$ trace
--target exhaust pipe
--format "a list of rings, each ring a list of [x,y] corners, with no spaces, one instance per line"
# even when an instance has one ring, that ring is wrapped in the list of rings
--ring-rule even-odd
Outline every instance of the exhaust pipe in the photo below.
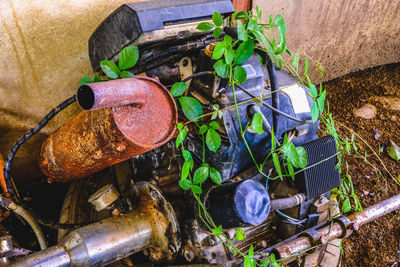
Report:
[[[157,80],[153,78],[139,76],[137,77],[83,85],[78,89],[77,96],[78,105],[85,110],[81,112],[48,137],[42,145],[39,157],[39,165],[42,171],[48,178],[48,182],[69,182],[87,176],[110,166],[151,150],[164,144],[173,137],[176,129],[177,119],[177,108],[174,100],[167,89]]]
[[[135,210],[125,215],[108,218],[103,220],[72,231],[58,244],[42,251],[31,254],[21,259],[11,263],[9,266],[17,267],[32,266],[60,267],[73,266],[104,266],[135,253],[146,249],[146,252],[153,261],[160,262],[169,262],[174,260],[181,246],[180,239],[179,226],[172,208],[157,188],[146,182],[142,182],[135,185],[135,194],[140,196],[138,200],[139,205]]]

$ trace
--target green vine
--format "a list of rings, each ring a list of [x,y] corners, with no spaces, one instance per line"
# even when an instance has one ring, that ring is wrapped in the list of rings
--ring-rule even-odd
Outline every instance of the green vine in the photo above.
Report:
[[[300,51],[296,52],[290,64],[284,59],[284,55],[292,57],[291,53],[286,46],[286,37],[287,29],[283,16],[278,14],[274,19],[271,15],[267,24],[260,23],[262,13],[257,5],[253,12],[237,11],[227,21],[227,25],[236,26],[237,38],[223,33],[223,17],[217,11],[212,15],[212,22],[201,22],[196,29],[203,31],[212,31],[215,39],[223,37],[221,41],[216,43],[211,58],[217,62],[213,66],[216,76],[227,80],[233,91],[234,105],[220,109],[218,105],[214,103],[212,112],[204,114],[201,103],[194,97],[186,96],[188,89],[186,83],[180,82],[173,84],[170,92],[175,99],[179,109],[189,121],[176,124],[179,133],[176,139],[176,147],[181,150],[183,161],[179,185],[182,189],[191,191],[198,204],[199,217],[210,231],[235,255],[241,255],[244,259],[244,267],[259,266],[280,266],[274,255],[265,256],[263,260],[254,257],[254,249],[251,245],[247,253],[241,252],[233,243],[237,240],[244,240],[246,236],[242,228],[236,229],[235,237],[231,240],[223,234],[223,228],[215,224],[201,201],[202,186],[209,178],[217,185],[222,183],[221,173],[207,162],[206,156],[206,149],[216,153],[221,145],[221,138],[218,132],[220,125],[215,121],[222,118],[223,110],[235,108],[242,138],[253,161],[259,172],[270,180],[287,177],[294,179],[296,174],[311,166],[307,167],[307,160],[306,153],[303,147],[295,147],[290,138],[286,134],[282,144],[278,144],[273,128],[271,132],[271,150],[262,162],[257,162],[245,138],[245,133],[264,134],[262,114],[256,112],[243,130],[238,106],[253,101],[258,105],[266,98],[265,94],[255,98],[238,103],[236,97],[235,86],[244,83],[247,79],[247,73],[241,65],[254,54],[255,49],[266,52],[276,65],[280,68],[284,67],[299,79],[298,83],[309,88],[309,94],[314,101],[311,110],[312,122],[320,120],[324,126],[323,134],[335,136],[338,152],[334,157],[338,158],[337,168],[341,170],[342,182],[339,188],[333,190],[333,195],[337,195],[343,213],[353,210],[358,211],[363,210],[354,189],[345,156],[353,153],[375,168],[379,174],[383,176],[381,172],[368,161],[355,141],[355,137],[363,141],[379,160],[391,177],[397,181],[386,168],[376,152],[359,136],[353,132],[351,138],[341,136],[337,133],[333,117],[329,110],[329,104],[326,100],[326,92],[320,83],[318,87],[311,82],[310,75],[316,71],[322,76],[325,68],[317,61],[312,61],[315,65],[311,71],[309,65],[309,57],[305,57],[304,72],[299,74]],[[102,61],[100,66],[105,76],[83,77],[80,84],[124,78],[129,78],[135,75],[128,70],[135,66],[139,58],[139,52],[137,46],[127,46],[119,54],[118,67],[114,62],[106,60]],[[203,154],[201,165],[195,169],[195,162],[189,150],[185,148],[184,143],[189,131],[188,123],[193,123],[198,134],[201,138],[203,143]],[[277,176],[273,177],[264,173],[265,164],[270,161],[273,163]],[[202,119],[207,116],[211,118],[206,124]],[[342,170],[343,162],[347,168]],[[277,34],[278,40],[273,39]],[[300,169],[295,173],[294,168]],[[263,61],[259,56],[261,65]],[[281,86],[278,90],[286,88]]]

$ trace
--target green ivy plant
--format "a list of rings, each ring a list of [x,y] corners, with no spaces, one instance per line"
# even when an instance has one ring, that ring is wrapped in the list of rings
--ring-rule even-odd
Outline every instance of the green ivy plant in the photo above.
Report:
[[[137,46],[127,46],[119,52],[118,67],[113,61],[105,60],[101,61],[100,65],[101,69],[106,76],[106,77],[101,78],[96,74],[93,79],[88,76],[85,76],[82,78],[80,83],[81,85],[94,82],[99,82],[106,81],[110,79],[112,80],[120,78],[130,78],[136,76],[131,72],[127,70],[133,68],[137,64],[139,57],[139,52]]]

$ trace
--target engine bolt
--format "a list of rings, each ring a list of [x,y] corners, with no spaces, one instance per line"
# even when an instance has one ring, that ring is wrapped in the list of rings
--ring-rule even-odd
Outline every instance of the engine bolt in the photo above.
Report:
[[[189,262],[192,262],[193,261],[195,256],[194,252],[190,250],[186,250],[185,252],[184,250],[184,255],[185,259]]]
[[[210,246],[214,246],[217,245],[217,241],[215,237],[213,236],[209,236],[208,239],[208,243]]]

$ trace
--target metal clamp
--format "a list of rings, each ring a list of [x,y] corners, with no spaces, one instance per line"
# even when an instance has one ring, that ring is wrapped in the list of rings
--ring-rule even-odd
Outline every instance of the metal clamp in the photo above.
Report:
[[[337,222],[341,227],[343,231],[342,235],[337,238],[343,238],[347,237],[351,235],[353,231],[350,227],[350,226],[352,223],[350,219],[346,216],[342,216],[342,217],[337,218],[332,221],[335,223]]]

